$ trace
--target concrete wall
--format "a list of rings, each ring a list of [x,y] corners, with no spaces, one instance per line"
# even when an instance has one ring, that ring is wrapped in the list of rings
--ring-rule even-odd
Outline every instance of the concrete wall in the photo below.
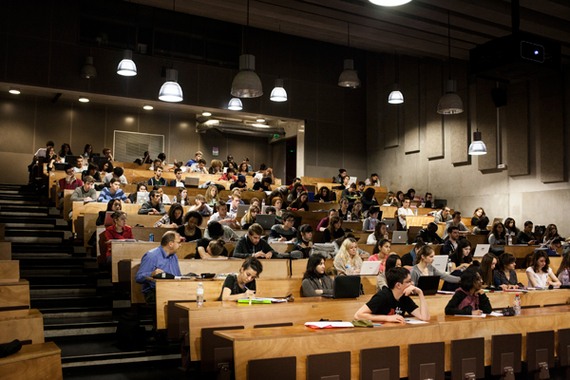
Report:
[[[389,117],[381,111],[395,112],[389,109],[383,94],[374,97],[375,90],[380,89],[385,69],[376,56],[368,63],[368,78],[373,81],[368,83],[368,105],[377,101],[377,111],[368,108],[368,169],[381,175],[383,185],[394,191],[414,188],[418,195],[432,192],[436,198],[447,199],[450,207],[470,217],[476,207],[483,207],[490,219],[512,217],[520,228],[527,219],[537,224],[556,223],[562,236],[570,236],[567,210],[570,203],[569,167],[570,125],[570,69],[566,67],[562,75],[537,79],[521,84],[505,86],[508,94],[508,104],[500,109],[500,122],[502,134],[503,161],[507,166],[506,170],[496,171],[496,109],[490,98],[489,90],[495,83],[469,78],[465,90],[460,92],[466,110],[463,114],[443,117],[437,114],[435,106],[441,95],[441,83],[438,91],[431,91],[429,77],[448,78],[441,63],[425,61],[420,62],[421,69],[419,94],[412,94],[412,98],[420,99],[419,150],[407,152],[407,136],[404,123],[382,124],[378,121]],[[467,157],[467,149],[472,133],[478,126],[483,133],[483,139],[489,151],[488,155]],[[544,83],[554,83],[551,87],[558,98],[553,102],[543,102],[549,92],[540,90]],[[410,93],[403,92],[407,102],[400,106],[400,112],[409,106]],[[394,134],[400,138],[397,144],[386,142]],[[468,72],[459,70],[455,77],[466,78]],[[556,87],[564,90],[557,93]]]

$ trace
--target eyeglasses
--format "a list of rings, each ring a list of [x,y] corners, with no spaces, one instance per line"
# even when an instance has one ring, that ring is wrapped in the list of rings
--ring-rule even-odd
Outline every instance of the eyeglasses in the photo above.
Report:
[[[65,172],[67,173],[65,174],[73,174],[74,172],[74,170],[70,170]]]

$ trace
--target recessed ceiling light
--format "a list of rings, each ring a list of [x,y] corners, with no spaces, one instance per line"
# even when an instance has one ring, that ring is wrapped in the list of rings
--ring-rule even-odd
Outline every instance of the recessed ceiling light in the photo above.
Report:
[[[153,110],[153,106],[149,105],[145,105],[144,104],[143,109],[148,110]]]
[[[257,118],[256,121],[258,123],[265,123],[266,120],[263,118]]]
[[[89,102],[89,99],[85,97],[80,97],[79,100],[79,102],[85,103]]]
[[[9,93],[13,94],[17,94],[16,95],[21,93],[19,89],[20,88],[10,87],[9,92]]]
[[[202,116],[207,117],[213,116],[212,115],[212,113],[207,111],[203,111],[205,112],[202,112]]]

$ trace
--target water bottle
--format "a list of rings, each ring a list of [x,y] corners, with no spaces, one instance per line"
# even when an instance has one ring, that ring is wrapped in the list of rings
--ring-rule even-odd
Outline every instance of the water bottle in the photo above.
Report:
[[[262,211],[263,209],[264,208],[266,203],[265,204],[265,199],[262,199]]]
[[[518,293],[517,293],[513,301],[513,306],[515,313],[515,315],[520,315],[521,313],[521,299]]]
[[[414,215],[417,216],[418,214],[417,206],[414,210]]]
[[[511,234],[509,233],[507,241],[507,245],[511,246],[513,243],[513,239]]]
[[[561,281],[562,285],[569,285],[570,283],[570,276],[567,268],[565,268],[562,274],[562,276]]]
[[[149,234],[149,242],[154,242],[154,234]]]
[[[449,273],[449,275],[452,271],[452,263],[451,258],[448,258],[447,265],[447,273]]]
[[[350,211],[347,211],[347,221],[350,221],[351,219],[351,215]]]
[[[345,271],[346,275],[351,275],[352,273],[352,266],[351,268],[350,264],[346,264]]]
[[[204,299],[204,289],[202,285],[202,282],[200,282],[197,289],[197,294],[196,299],[197,305],[198,307],[202,307]]]

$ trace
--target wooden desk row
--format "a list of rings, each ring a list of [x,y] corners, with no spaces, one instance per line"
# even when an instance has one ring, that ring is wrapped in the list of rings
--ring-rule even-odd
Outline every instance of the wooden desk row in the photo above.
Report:
[[[355,299],[347,299],[339,300],[316,297],[310,298],[298,298],[293,302],[285,304],[260,304],[246,305],[233,302],[205,302],[201,308],[194,302],[179,303],[175,305],[188,312],[188,318],[190,338],[190,352],[192,361],[201,360],[201,332],[202,328],[226,327],[239,325],[251,330],[254,325],[291,322],[295,325],[302,325],[308,321],[317,321],[321,319],[351,321],[358,309],[373,296],[368,294]],[[567,303],[570,295],[566,289],[540,292],[531,292],[521,295],[522,307],[557,305]],[[432,318],[443,315],[445,307],[451,298],[451,295],[439,295],[427,296],[426,299]],[[511,305],[515,293],[490,293],[489,296],[492,306],[497,310]],[[163,279],[156,283],[158,289]],[[416,303],[418,303],[417,297],[413,297]],[[369,329],[361,329],[365,331],[373,331]],[[259,283],[261,287],[264,283]]]
[[[523,310],[522,316],[506,317],[470,318],[447,316],[432,317],[430,323],[417,325],[384,323],[381,327],[366,328],[332,329],[314,330],[301,325],[268,329],[252,329],[216,331],[216,335],[233,342],[235,376],[237,380],[247,380],[247,367],[249,360],[292,356],[296,357],[296,370],[297,380],[307,379],[306,362],[308,355],[345,351],[349,351],[351,358],[351,379],[360,379],[360,353],[361,349],[400,346],[400,377],[408,377],[408,345],[422,343],[445,342],[445,371],[451,371],[451,341],[461,339],[481,337],[485,340],[484,358],[487,366],[491,364],[491,338],[495,335],[518,333],[522,334],[522,360],[526,360],[526,333],[570,328],[569,306],[558,306],[549,308],[538,308]]]

